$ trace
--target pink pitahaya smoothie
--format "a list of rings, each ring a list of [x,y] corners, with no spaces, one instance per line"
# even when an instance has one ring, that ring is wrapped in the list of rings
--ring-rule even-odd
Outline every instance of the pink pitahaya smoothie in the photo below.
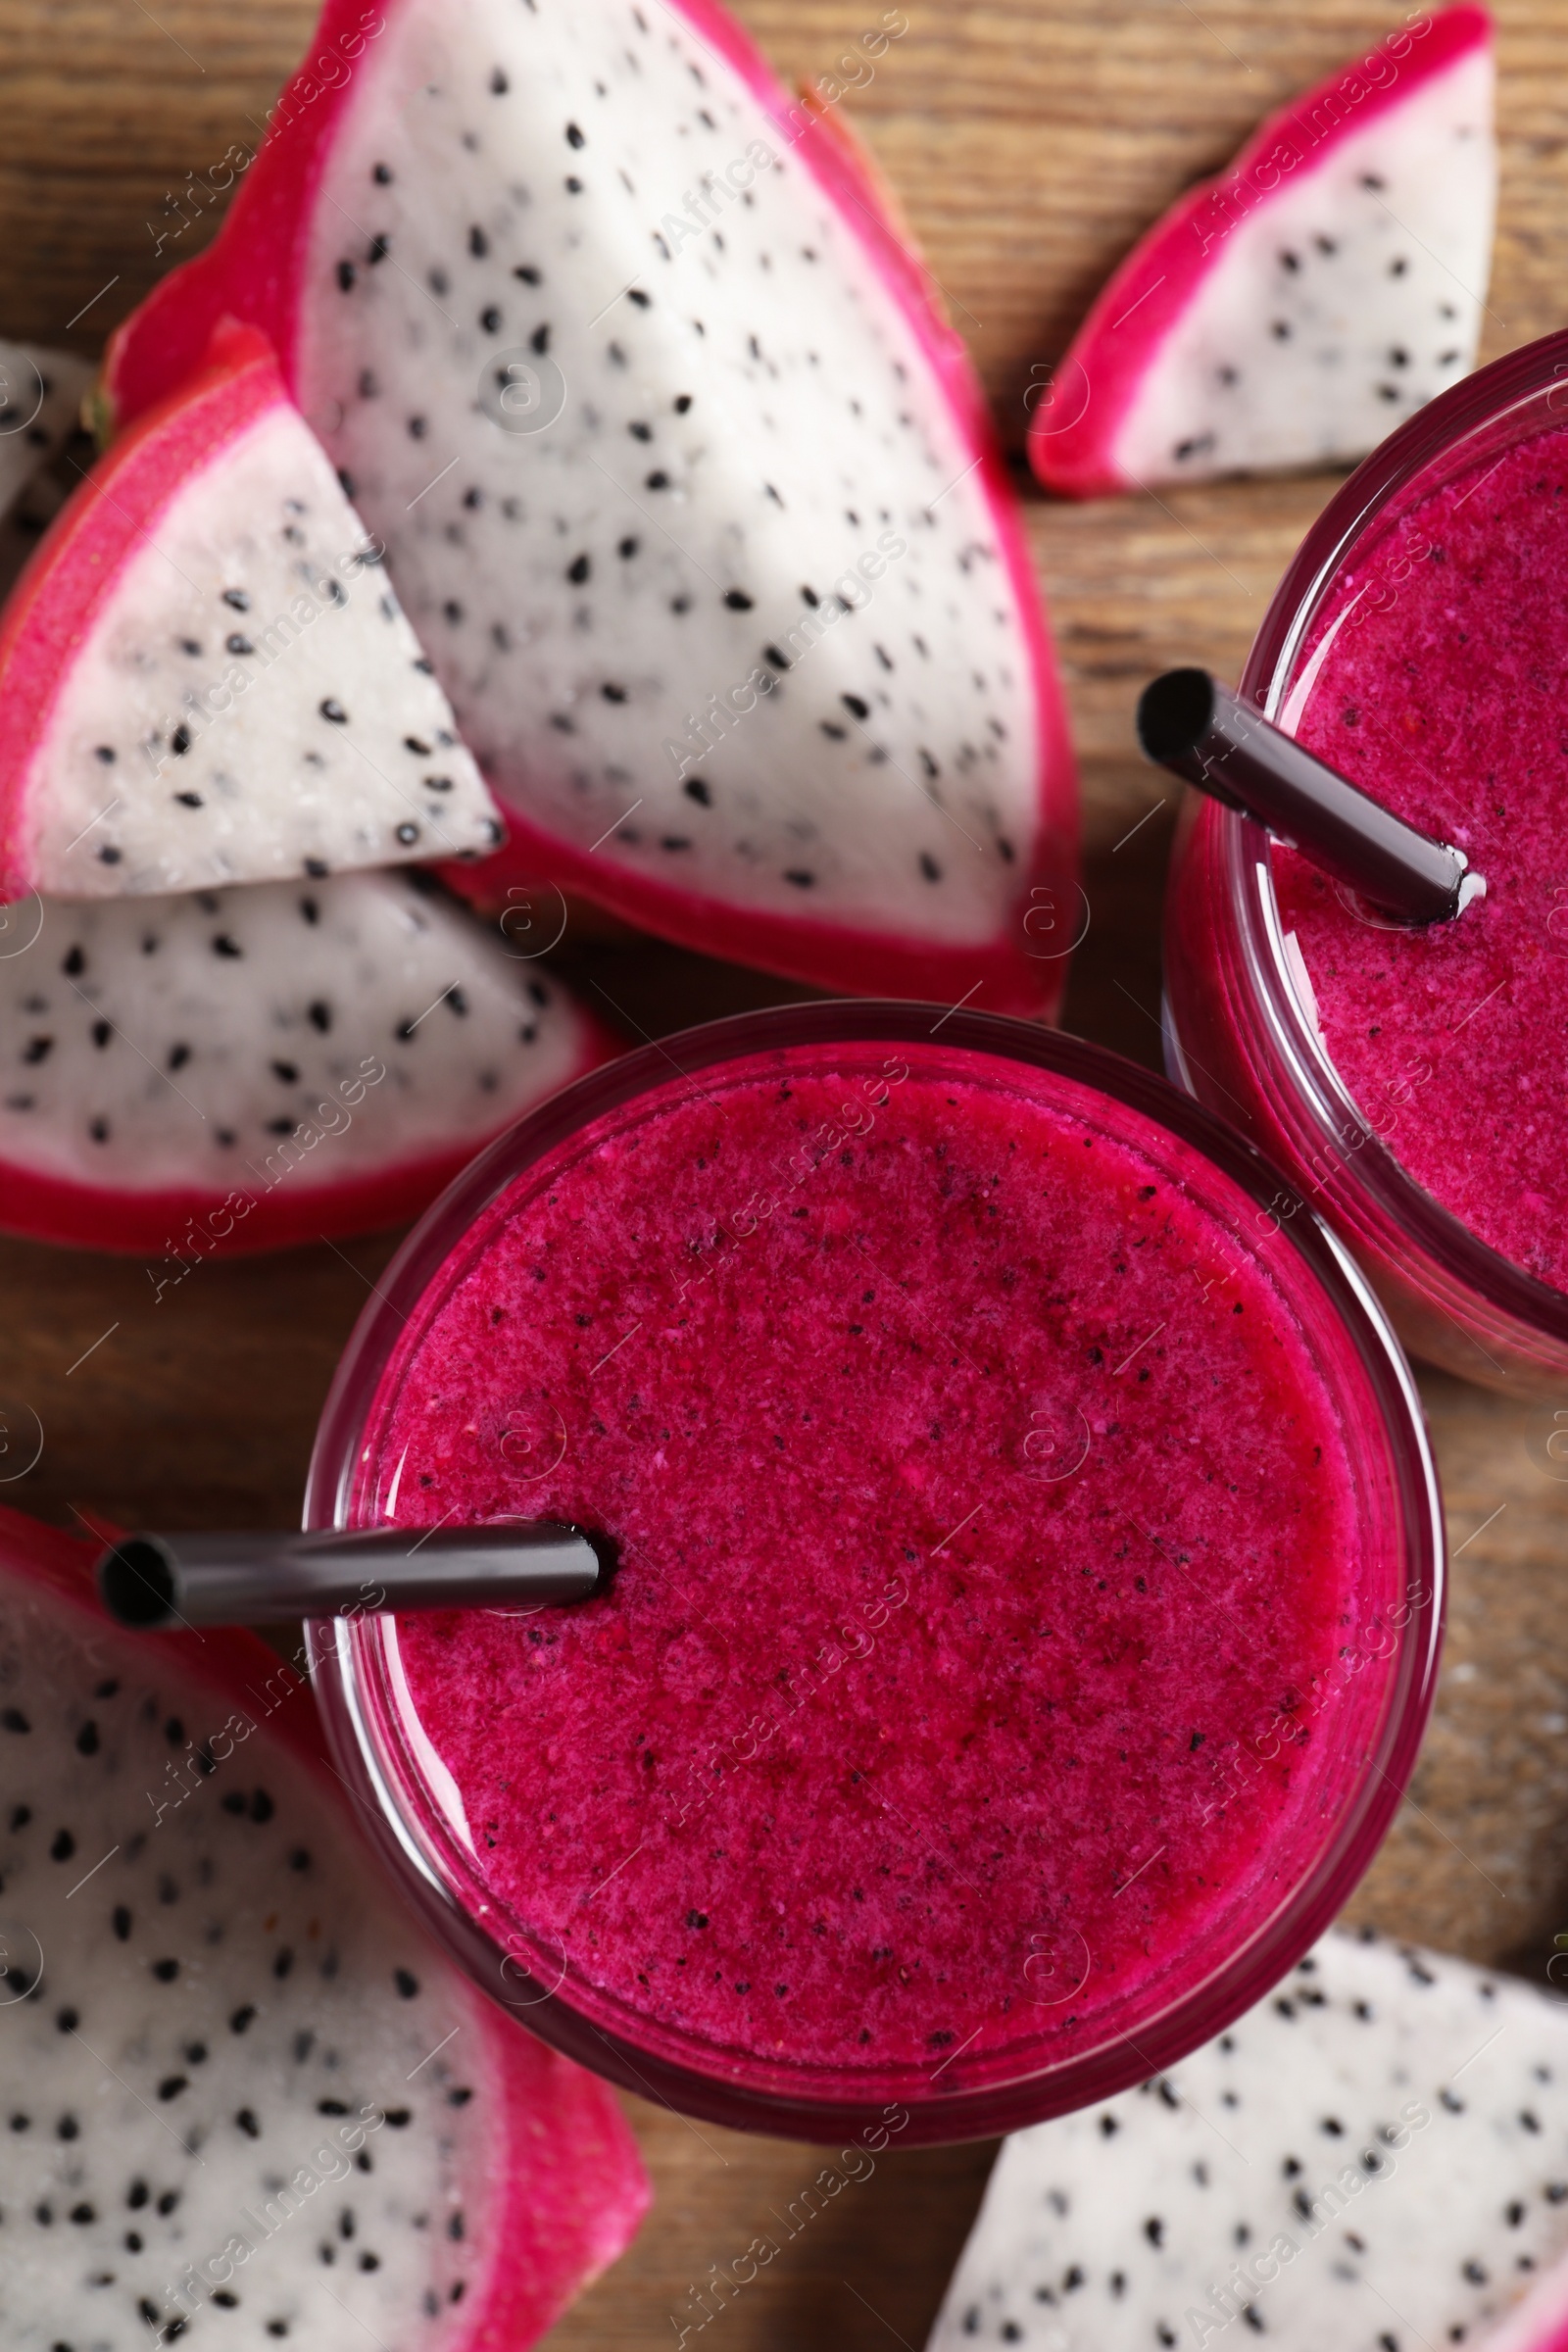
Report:
[[[1358,1525],[1348,1437],[1312,1337],[1301,1270],[1232,1179],[1143,1114],[1057,1074],[938,1044],[795,1047],[677,1077],[588,1126],[514,1181],[468,1232],[411,1315],[366,1425],[358,1515],[418,1525],[517,1515],[573,1519],[613,1537],[620,1559],[608,1593],[571,1611],[409,1617],[397,1629],[406,1693],[486,1899],[557,1953],[589,2014],[705,2049],[738,2078],[755,2065],[940,2073],[1044,2049],[1043,2063],[1138,2022],[1223,1965],[1298,1881],[1339,1802],[1360,1696],[1326,1694],[1385,1602]]]
[[[1409,821],[1463,848],[1490,890],[1458,922],[1411,930],[1380,924],[1292,851],[1274,852],[1282,923],[1298,941],[1327,1051],[1363,1117],[1416,1181],[1492,1249],[1559,1291],[1568,1290],[1568,1176],[1563,1101],[1564,1040],[1568,1033],[1568,432],[1552,430],[1480,459],[1356,549],[1315,625],[1298,697],[1299,738]]]

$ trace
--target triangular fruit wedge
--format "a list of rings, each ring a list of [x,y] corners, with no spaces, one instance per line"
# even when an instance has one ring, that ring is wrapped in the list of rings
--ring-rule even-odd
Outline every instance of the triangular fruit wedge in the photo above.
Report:
[[[55,1242],[165,1255],[162,1278],[172,1283],[208,1254],[276,1246],[394,1223],[420,1210],[477,1149],[527,1109],[618,1050],[613,1042],[535,961],[519,959],[503,929],[487,929],[427,876],[390,872],[130,902],[30,901],[12,911],[0,973],[0,1226]]]
[[[0,515],[9,514],[32,478],[57,456],[78,425],[82,404],[93,382],[93,367],[72,355],[0,338]]]
[[[930,2342],[930,2352],[1020,2341],[1053,2352],[1082,2344],[1106,2352],[1261,2342],[1283,2352],[1411,2352],[1462,2342],[1477,2351],[1558,2352],[1568,2302],[1565,2281],[1523,2302],[1568,2248],[1568,2005],[1529,1985],[1448,1959],[1336,1932],[1250,2013],[1166,2075],[1074,2116],[1029,2130],[1006,2141]]]
[[[387,1890],[325,1761],[310,1688],[298,1669],[246,1634],[131,1638],[107,1623],[90,1593],[90,1563],[97,1546],[0,1511],[0,1864],[4,1871],[5,2131],[0,2135],[7,2343],[19,2347],[195,2344],[342,2346],[362,2340],[420,2352],[524,2351],[635,2233],[649,2191],[628,2129],[605,2086],[548,2050],[454,1969]]]
[[[1223,176],[1191,189],[1129,257],[1100,296],[1034,414],[1029,453],[1048,487],[1072,496],[1355,460],[1474,365],[1490,273],[1497,172],[1494,127],[1494,30],[1485,8],[1462,5],[1413,18],[1369,54],[1268,120]]]
[[[1058,1000],[1074,925],[1075,784],[1059,691],[1011,489],[966,357],[842,143],[781,89],[736,26],[706,0],[389,1],[368,32],[358,0],[329,0],[313,51],[212,252],[168,280],[115,340],[106,389],[120,416],[135,415],[198,358],[213,319],[234,312],[270,333],[295,396],[344,472],[513,830],[507,872],[551,879],[672,939],[825,986],[1035,1012]]]
[[[218,335],[209,366],[103,459],[55,522],[13,596],[0,630],[0,897],[33,892],[86,898],[168,892],[488,852],[503,838],[499,816],[368,535],[323,452],[287,395],[267,342],[251,328]]]

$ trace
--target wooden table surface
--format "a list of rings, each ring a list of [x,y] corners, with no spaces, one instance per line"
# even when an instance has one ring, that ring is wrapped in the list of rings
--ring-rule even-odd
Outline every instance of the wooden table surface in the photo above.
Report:
[[[1265,109],[1399,21],[1397,7],[1317,0],[906,0],[907,27],[847,106],[895,182],[1015,443],[1032,367],[1054,359],[1104,272],[1188,179],[1220,164]],[[0,1401],[36,1413],[44,1434],[38,1466],[0,1497],[62,1521],[76,1502],[141,1525],[283,1525],[296,1514],[315,1420],[336,1358],[392,1239],[201,1271],[159,1307],[142,1266],[0,1242]],[[1541,1976],[1555,1929],[1568,1926],[1568,1612],[1560,1603],[1568,1470],[1547,1453],[1552,1414],[1423,1375],[1449,1512],[1454,1592],[1441,1697],[1413,1792],[1352,1911],[1387,1930]],[[217,168],[232,142],[249,145],[313,19],[299,0],[0,0],[0,331],[98,352],[104,334],[164,269],[203,241],[205,220],[156,254],[156,237],[180,216],[168,200]],[[1286,560],[1334,483],[1321,476],[1068,508],[1030,498],[1029,526],[1054,619],[1084,761],[1090,934],[1075,967],[1068,1026],[1156,1063],[1157,918],[1172,810],[1131,746],[1130,708],[1142,681],[1175,660],[1200,660],[1233,676]],[[920,2346],[988,2174],[991,2148],[890,2154],[808,2226],[720,2322],[728,2352],[795,2351],[813,2337],[844,2352]],[[657,2205],[638,2244],[550,2338],[562,2352],[613,2352],[673,2341],[690,2286],[742,2252],[818,2169],[812,2150],[699,2127],[628,2100],[656,2183]],[[1560,259],[1568,226],[1568,0],[1494,0],[1501,29],[1502,211],[1487,350],[1506,349],[1562,322]],[[801,993],[656,946],[567,941],[569,956],[650,1032]],[[883,13],[868,0],[742,0],[740,12],[791,78],[823,74]]]

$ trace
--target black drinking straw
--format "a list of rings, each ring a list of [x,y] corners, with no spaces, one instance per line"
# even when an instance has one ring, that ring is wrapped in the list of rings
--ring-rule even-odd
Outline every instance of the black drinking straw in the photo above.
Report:
[[[95,1570],[103,1604],[120,1623],[145,1631],[274,1621],[290,1617],[573,1602],[599,1591],[610,1562],[609,1546],[572,1525],[540,1523],[419,1531],[406,1528],[280,1534],[135,1535],[105,1550]]]
[[[1335,879],[1376,905],[1422,924],[1453,919],[1486,892],[1485,879],[1469,871],[1466,855],[1410,827],[1279,729],[1202,669],[1181,668],[1161,675],[1144,692],[1138,710],[1139,738],[1147,757],[1223,803],[1248,813]]]

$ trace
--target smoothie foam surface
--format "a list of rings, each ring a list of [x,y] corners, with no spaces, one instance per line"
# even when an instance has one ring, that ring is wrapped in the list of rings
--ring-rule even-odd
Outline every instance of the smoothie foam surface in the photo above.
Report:
[[[1489,890],[1458,921],[1410,930],[1375,916],[1291,850],[1275,848],[1274,870],[1283,927],[1299,945],[1325,1049],[1361,1116],[1420,1186],[1493,1250],[1558,1291],[1568,1290],[1568,1169],[1565,1165],[1564,1075],[1568,1064],[1568,432],[1552,430],[1477,460],[1359,544],[1313,623],[1290,714],[1300,741],[1412,824],[1463,849]]]
[[[613,1537],[620,1558],[608,1593],[576,1610],[413,1616],[396,1630],[405,1701],[475,1895],[556,1954],[581,2005],[730,2059],[887,2074],[1069,2046],[1186,1989],[1287,1892],[1296,1855],[1322,1842],[1347,1732],[1325,1709],[1373,1706],[1373,1674],[1322,1697],[1390,1596],[1365,1590],[1348,1435],[1304,1323],[1301,1267],[1247,1195],[1186,1144],[1089,1087],[986,1054],[875,1045],[781,1050],[678,1078],[598,1120],[514,1180],[455,1250],[409,1321],[368,1420],[356,1516],[416,1526],[515,1516],[572,1519]]]

